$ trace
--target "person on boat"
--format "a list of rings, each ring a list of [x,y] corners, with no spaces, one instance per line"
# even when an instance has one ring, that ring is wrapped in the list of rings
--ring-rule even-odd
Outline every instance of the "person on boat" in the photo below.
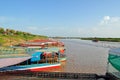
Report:
[[[59,51],[62,55],[65,51],[65,49],[60,49]]]

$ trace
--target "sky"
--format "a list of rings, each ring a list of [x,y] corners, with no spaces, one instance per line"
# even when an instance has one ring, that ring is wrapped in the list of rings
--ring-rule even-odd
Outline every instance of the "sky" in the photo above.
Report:
[[[74,37],[120,37],[120,0],[0,0],[0,27],[12,29],[29,32],[35,34],[49,36],[62,36],[67,37],[65,36]]]

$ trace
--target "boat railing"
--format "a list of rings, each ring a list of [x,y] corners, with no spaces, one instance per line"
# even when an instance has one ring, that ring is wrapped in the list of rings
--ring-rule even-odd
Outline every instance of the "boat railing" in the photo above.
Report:
[[[29,55],[25,53],[27,52],[23,49],[19,49],[7,48],[0,48],[0,58],[9,57],[18,57],[23,56],[27,56]]]

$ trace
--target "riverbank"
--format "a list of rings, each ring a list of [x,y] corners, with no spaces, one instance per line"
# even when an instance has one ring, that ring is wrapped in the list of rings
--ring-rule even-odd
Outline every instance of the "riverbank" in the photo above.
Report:
[[[47,37],[43,36],[35,36],[27,35],[29,36],[17,35],[0,35],[0,46],[6,46],[17,45],[21,43],[25,43],[24,42],[36,39],[47,39]]]
[[[0,46],[6,46],[17,45],[21,43],[25,43],[24,42],[36,39],[46,39],[49,37],[41,35],[37,35],[26,32],[13,30],[14,29],[8,29],[0,28]]]
[[[95,40],[102,41],[115,42],[120,42],[120,38],[80,38],[83,40]]]
[[[120,38],[105,38],[93,37],[88,37],[84,38],[78,37],[52,37],[50,38],[57,39],[75,39],[88,40],[95,40],[102,41],[115,42],[120,42]]]

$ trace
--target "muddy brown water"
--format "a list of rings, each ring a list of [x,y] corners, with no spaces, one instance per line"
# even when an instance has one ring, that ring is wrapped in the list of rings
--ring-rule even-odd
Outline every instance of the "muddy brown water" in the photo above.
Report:
[[[94,45],[92,45],[92,43],[94,44],[93,42],[89,42],[85,41],[87,42],[83,44],[81,40],[80,41],[78,40],[61,40],[65,43],[66,47],[66,51],[67,59],[66,64],[64,70],[64,72],[68,72],[83,73],[93,73],[100,74],[104,74],[106,73],[107,61],[108,52],[109,48],[105,48],[100,46],[101,47],[97,47]],[[91,43],[91,45],[89,44],[87,43]],[[96,42],[95,44],[97,44]]]

